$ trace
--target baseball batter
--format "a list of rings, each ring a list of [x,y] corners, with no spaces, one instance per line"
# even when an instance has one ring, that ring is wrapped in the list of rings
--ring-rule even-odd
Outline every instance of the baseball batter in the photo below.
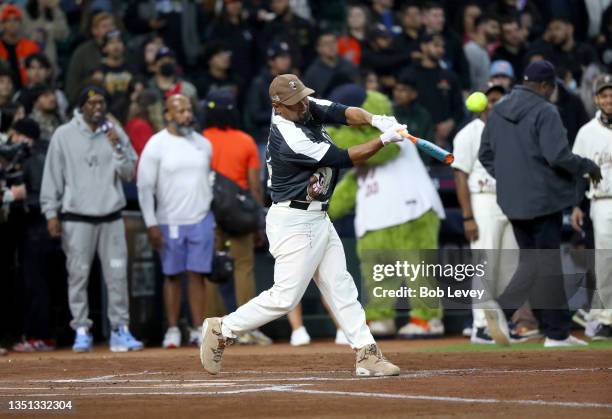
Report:
[[[270,245],[270,252],[275,258],[274,285],[224,318],[209,318],[203,322],[200,359],[207,373],[216,374],[220,371],[224,347],[242,333],[255,329],[287,313],[299,303],[312,277],[356,353],[356,375],[361,376],[378,376],[399,375],[399,368],[384,358],[366,324],[364,311],[357,299],[358,291],[347,269],[343,246],[326,212],[328,202],[337,181],[339,169],[364,162],[387,144],[402,141],[399,132],[407,126],[398,124],[395,118],[373,115],[362,109],[310,98],[314,91],[306,87],[294,74],[278,75],[270,85],[269,90],[273,111],[266,155],[269,174],[269,186],[273,203],[266,218],[266,231]],[[365,125],[370,124],[384,133],[366,143],[343,150],[334,146],[323,124]]]
[[[594,100],[599,110],[595,117],[579,130],[573,149],[574,153],[592,160],[601,167],[603,180],[595,186],[592,182],[587,196],[591,201],[590,215],[593,222],[596,249],[595,262],[596,279],[598,294],[601,304],[595,303],[595,308],[590,310],[589,319],[597,323],[593,332],[592,340],[612,339],[612,251],[612,185],[612,76],[606,73],[595,80],[594,87]],[[584,214],[579,207],[575,207],[572,216],[572,226],[578,231],[582,231],[581,227]]]

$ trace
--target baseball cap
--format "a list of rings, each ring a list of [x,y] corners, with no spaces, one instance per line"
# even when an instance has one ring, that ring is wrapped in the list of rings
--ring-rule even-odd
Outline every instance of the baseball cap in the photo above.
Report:
[[[155,62],[165,57],[169,57],[174,58],[175,56],[174,52],[168,48],[164,46],[159,48],[155,56]]]
[[[0,13],[0,21],[4,22],[10,18],[17,18],[21,20],[23,16],[23,14],[21,10],[18,6],[11,4],[6,4],[2,9]]]
[[[428,33],[425,31],[420,35],[418,40],[419,44],[428,43],[433,41],[437,39],[444,41],[444,37],[440,34],[436,33]]]
[[[490,71],[490,77],[501,76],[505,76],[514,79],[514,74],[513,67],[511,63],[505,60],[496,60],[491,64]]]
[[[302,83],[298,77],[293,74],[283,74],[274,78],[269,87],[269,96],[272,101],[281,102],[282,104],[291,106],[296,104],[306,97],[314,93],[314,90],[307,87]]]
[[[554,83],[556,78],[556,74],[554,65],[550,62],[546,60],[539,60],[532,63],[526,68],[524,78],[525,81],[542,82],[550,82]]]
[[[206,98],[206,107],[210,109],[217,109],[230,110],[236,108],[236,102],[235,97],[233,93],[227,89],[217,89],[210,91]]]
[[[392,37],[392,34],[389,30],[385,25],[381,23],[376,23],[372,28],[369,32],[369,33],[368,37],[372,40],[378,38],[387,38]]]
[[[98,94],[103,96],[105,100],[108,100],[108,96],[107,92],[103,87],[95,85],[88,85],[81,90],[78,100],[78,106],[81,107],[92,97]]]
[[[102,48],[104,48],[111,40],[116,39],[121,39],[121,32],[118,30],[113,30],[104,35],[102,43]]]
[[[502,95],[506,95],[507,91],[505,87],[499,84],[488,83],[488,84],[480,90],[486,95],[493,91],[499,91]]]
[[[608,74],[603,74],[596,78],[596,79],[593,86],[593,91],[595,95],[599,94],[601,90],[605,89],[606,88],[612,88],[612,75]]]
[[[290,49],[288,43],[283,41],[275,41],[271,43],[266,52],[268,59],[273,59],[279,56],[286,55],[290,55]]]

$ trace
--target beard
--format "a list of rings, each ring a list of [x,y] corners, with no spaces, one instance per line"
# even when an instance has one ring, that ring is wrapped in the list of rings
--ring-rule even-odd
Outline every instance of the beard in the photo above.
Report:
[[[174,121],[174,125],[179,135],[186,137],[190,135],[194,130],[193,125],[193,121],[190,122],[186,124],[182,124]]]

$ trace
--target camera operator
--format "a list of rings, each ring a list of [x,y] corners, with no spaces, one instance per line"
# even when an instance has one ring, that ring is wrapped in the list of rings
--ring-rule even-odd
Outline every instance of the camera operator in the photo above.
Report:
[[[13,350],[20,352],[47,351],[54,349],[53,344],[50,340],[49,313],[49,301],[50,291],[49,280],[52,276],[48,268],[52,253],[59,254],[59,243],[52,241],[48,235],[46,219],[41,213],[39,199],[46,153],[46,142],[40,141],[40,129],[37,123],[28,117],[17,121],[12,125],[9,141],[11,145],[25,144],[24,151],[15,166],[15,171],[6,176],[12,184],[5,194],[10,202],[8,222],[11,226],[17,246],[18,258],[24,293],[24,340],[14,346]]]

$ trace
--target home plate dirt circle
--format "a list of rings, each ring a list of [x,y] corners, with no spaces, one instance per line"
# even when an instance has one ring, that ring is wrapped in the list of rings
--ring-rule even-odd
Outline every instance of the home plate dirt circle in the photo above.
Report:
[[[211,377],[200,368],[197,348],[183,348],[175,350],[148,349],[142,352],[122,354],[110,353],[106,347],[98,347],[90,354],[74,354],[68,350],[45,354],[13,354],[0,360],[0,415],[31,415],[51,412],[10,409],[10,402],[21,401],[70,401],[73,408],[52,413],[74,417],[237,417],[376,417],[436,416],[473,417],[509,416],[556,417],[612,417],[612,349],[508,352],[418,352],[421,346],[443,344],[388,341],[381,344],[384,353],[403,369],[400,377],[359,379],[353,375],[354,355],[349,348],[326,343],[316,343],[307,347],[293,348],[286,344],[277,344],[267,347],[232,347],[227,350],[222,373]]]

